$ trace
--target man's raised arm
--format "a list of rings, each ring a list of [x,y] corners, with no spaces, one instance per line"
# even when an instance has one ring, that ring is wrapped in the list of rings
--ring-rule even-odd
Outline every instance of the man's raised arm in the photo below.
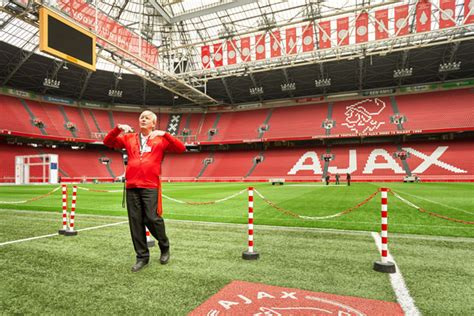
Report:
[[[116,127],[107,134],[103,141],[106,146],[108,147],[120,149],[125,147],[125,144],[123,140],[123,137],[119,136],[122,131],[125,132],[129,132],[133,131],[131,127],[127,125],[118,124]]]

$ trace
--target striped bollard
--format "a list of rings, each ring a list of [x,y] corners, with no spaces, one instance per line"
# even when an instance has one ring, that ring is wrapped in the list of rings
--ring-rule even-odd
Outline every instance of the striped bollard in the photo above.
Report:
[[[253,200],[254,194],[253,187],[249,187],[248,190],[248,250],[243,252],[242,254],[242,258],[246,260],[255,260],[259,258],[259,253],[255,251],[254,252],[253,233]]]
[[[146,226],[145,225],[146,233],[146,238],[147,246],[149,247],[153,247],[155,246],[155,242],[151,237],[151,236],[150,232]]]
[[[374,266],[373,268],[375,271],[387,273],[396,273],[396,268],[394,263],[388,261],[388,206],[387,202],[388,190],[387,188],[381,188],[381,250],[382,248],[381,255],[381,260],[374,262]]]
[[[67,231],[66,229],[65,236],[74,236],[78,234],[74,227],[75,227],[75,213],[77,197],[77,186],[75,185],[74,184],[73,189],[72,197],[71,208],[69,223],[69,227]]]
[[[61,186],[62,190],[62,225],[63,225],[62,229],[58,230],[58,233],[64,235],[67,230],[68,226],[67,225],[67,186],[66,184],[62,184]]]

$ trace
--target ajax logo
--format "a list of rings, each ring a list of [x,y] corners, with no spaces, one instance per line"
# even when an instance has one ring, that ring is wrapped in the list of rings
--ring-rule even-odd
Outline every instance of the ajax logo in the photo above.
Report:
[[[346,107],[345,118],[346,122],[341,124],[348,127],[351,131],[364,134],[378,129],[382,125],[386,123],[380,120],[376,117],[382,113],[386,106],[385,102],[377,98],[373,99],[366,99],[353,104]]]

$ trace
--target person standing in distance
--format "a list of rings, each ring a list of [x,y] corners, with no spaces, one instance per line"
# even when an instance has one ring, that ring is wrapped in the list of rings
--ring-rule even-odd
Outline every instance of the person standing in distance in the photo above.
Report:
[[[351,177],[350,173],[347,173],[346,175],[347,185],[350,186],[351,178]]]
[[[148,264],[150,255],[146,240],[145,225],[158,241],[161,252],[160,263],[164,264],[168,263],[170,256],[170,245],[165,230],[165,225],[162,216],[162,204],[160,176],[161,172],[161,165],[165,152],[181,153],[185,151],[183,143],[166,132],[159,130],[154,130],[157,120],[156,115],[150,111],[145,111],[140,114],[139,119],[140,133],[134,133],[132,128],[125,124],[118,124],[104,139],[104,144],[109,147],[119,149],[126,149],[128,156],[128,163],[126,169],[126,193],[127,207],[131,236],[136,255],[136,263],[132,267],[132,272],[137,272]]]

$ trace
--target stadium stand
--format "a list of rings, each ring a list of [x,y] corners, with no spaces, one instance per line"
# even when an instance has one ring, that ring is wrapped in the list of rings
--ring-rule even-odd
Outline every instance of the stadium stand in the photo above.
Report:
[[[361,134],[376,135],[444,130],[474,130],[474,111],[472,107],[473,92],[469,89],[455,90],[456,98],[452,97],[453,92],[438,92],[390,97],[370,98],[358,100],[253,110],[229,112],[182,114],[177,135],[186,136],[186,141],[191,142],[231,143],[257,139],[272,140],[284,139],[295,140],[302,138],[310,139],[314,137],[349,137]],[[2,129],[41,136],[47,135],[95,140],[99,139],[117,123],[127,124],[138,129],[138,112],[112,111],[80,108],[44,103],[0,95],[0,103],[5,112],[0,121]],[[159,128],[164,129],[168,127],[170,115],[166,113],[159,113]],[[33,124],[33,118],[40,118],[44,125],[44,129],[39,128]],[[326,120],[334,120],[334,126],[330,129],[325,129],[322,124]],[[68,121],[74,123],[75,129],[71,130],[66,127]],[[402,117],[403,121],[393,121],[398,117]]]
[[[407,116],[407,122],[403,124],[405,129],[439,130],[442,129],[453,129],[458,130],[462,128],[474,128],[474,109],[473,105],[474,93],[471,89],[462,89],[462,90],[439,92],[425,94],[421,94],[398,96],[395,98],[400,112]]]
[[[281,138],[287,139],[290,137],[310,137],[314,135],[325,135],[325,131],[322,126],[322,122],[327,118],[327,113],[328,111],[327,104],[315,104],[313,105],[307,105],[288,107],[275,108],[268,123],[269,127],[268,131],[264,134],[264,138],[268,139]]]
[[[260,140],[266,141],[283,139],[296,140],[301,138],[310,139],[316,136],[342,138],[356,136],[360,134],[389,134],[399,132],[465,131],[474,130],[473,91],[467,88],[451,91],[384,97],[296,106],[216,113],[181,113],[177,134],[188,143],[194,142],[223,144]],[[322,176],[351,173],[354,181],[399,181],[406,176],[417,175],[424,181],[474,181],[471,144],[468,140],[436,143],[428,142],[407,143],[400,145],[389,143],[358,145],[334,145],[329,147],[272,149],[261,152],[257,150],[191,153],[168,156],[163,163],[163,178],[172,180],[211,181],[226,179],[238,181],[265,181],[269,178],[282,178],[295,181],[320,181]],[[37,139],[53,137],[58,140],[83,139],[90,142],[99,140],[118,123],[128,124],[138,130],[138,112],[129,112],[82,108],[46,103],[0,95],[1,114],[0,119],[0,129],[2,133],[30,137]],[[71,180],[99,178],[110,181],[123,173],[121,154],[104,148],[90,148],[86,150],[58,149],[10,145],[2,143],[0,157],[3,161],[0,176],[2,182],[12,182],[14,174],[14,156],[47,152],[60,153],[60,166],[63,178]],[[174,114],[159,113],[159,129],[166,129]],[[399,151],[406,151],[409,157],[404,161],[393,155]],[[111,158],[108,165],[102,164],[99,160],[102,156]],[[323,125],[324,120],[334,122],[333,127],[326,129]],[[73,122],[75,129],[67,129],[67,122]],[[328,162],[321,157],[325,154],[332,155]]]

